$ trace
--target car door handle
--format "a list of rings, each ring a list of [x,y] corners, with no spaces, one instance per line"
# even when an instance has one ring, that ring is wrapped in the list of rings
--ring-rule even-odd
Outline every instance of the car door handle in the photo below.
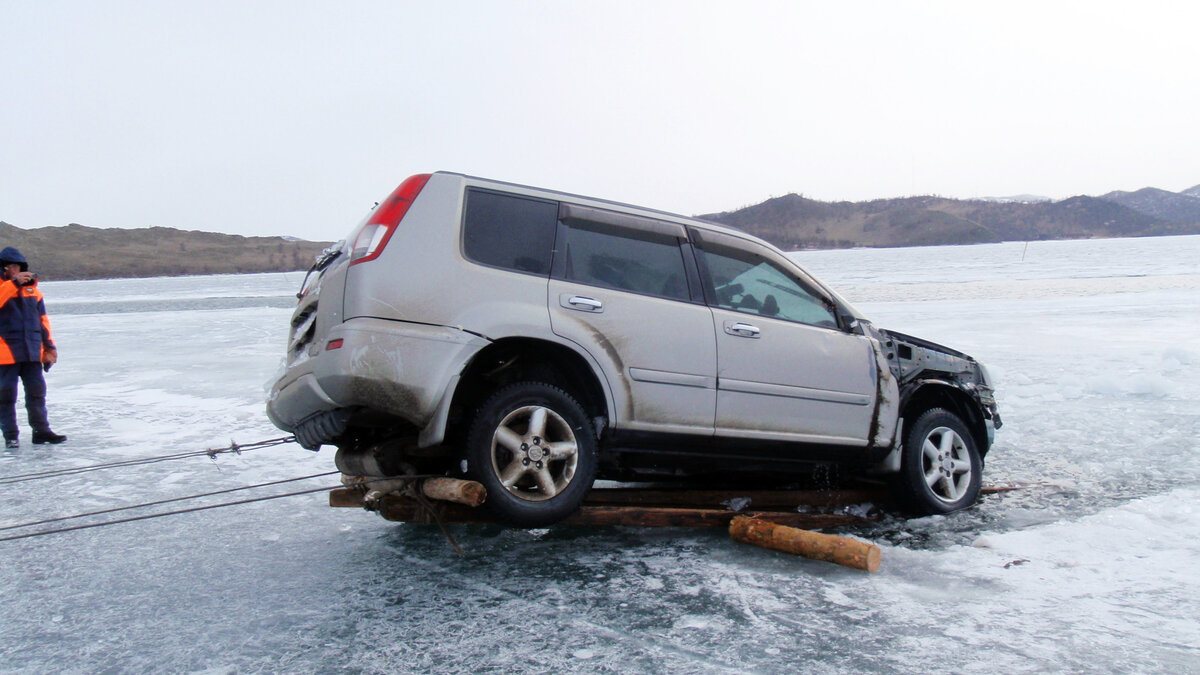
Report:
[[[728,321],[724,323],[724,331],[728,334],[739,337],[755,338],[759,338],[761,333],[759,328],[750,324],[742,322]]]
[[[603,302],[590,297],[574,295],[563,299],[563,306],[583,311],[594,312],[601,312],[603,309]]]

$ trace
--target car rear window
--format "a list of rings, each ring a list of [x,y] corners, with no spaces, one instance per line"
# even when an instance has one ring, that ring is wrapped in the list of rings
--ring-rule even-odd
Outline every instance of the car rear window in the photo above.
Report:
[[[525,273],[549,276],[551,257],[557,219],[558,203],[527,198],[514,195],[472,188],[467,191],[464,224],[464,251],[467,258],[479,263]]]

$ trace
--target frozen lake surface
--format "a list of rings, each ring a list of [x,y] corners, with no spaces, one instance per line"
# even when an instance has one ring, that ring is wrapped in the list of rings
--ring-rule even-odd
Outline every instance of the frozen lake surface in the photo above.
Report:
[[[436,528],[394,524],[357,509],[332,509],[316,494],[0,543],[0,671],[9,672],[733,672],[1200,672],[1200,236],[796,253],[801,262],[880,325],[953,346],[982,360],[996,377],[1004,425],[987,460],[984,483],[1033,486],[988,498],[966,513],[907,521],[892,517],[851,532],[883,547],[882,569],[870,574],[736,544],[721,530],[597,528],[520,531],[466,525],[452,529],[466,554],[458,557]],[[71,439],[60,447],[24,445],[0,455],[0,477],[212,448],[282,436],[263,415],[264,388],[278,368],[299,274],[43,283],[62,359],[48,377],[50,421]],[[333,470],[331,449],[312,454],[289,446],[0,485],[0,526]],[[203,501],[209,503],[333,484],[323,478]]]

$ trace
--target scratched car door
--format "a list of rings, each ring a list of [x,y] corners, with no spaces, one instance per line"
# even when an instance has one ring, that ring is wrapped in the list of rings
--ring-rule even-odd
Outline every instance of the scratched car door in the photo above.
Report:
[[[548,301],[553,332],[580,345],[600,364],[613,393],[617,426],[633,430],[711,434],[715,409],[716,383],[716,351],[711,310],[703,303],[693,259],[688,263],[687,232],[681,225],[604,210],[567,205],[561,209]]]

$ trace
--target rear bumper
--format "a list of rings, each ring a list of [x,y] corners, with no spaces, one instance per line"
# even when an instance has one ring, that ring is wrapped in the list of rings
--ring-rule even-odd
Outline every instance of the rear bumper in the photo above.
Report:
[[[273,387],[268,399],[267,408],[268,418],[279,428],[286,431],[294,431],[297,424],[302,420],[317,413],[332,410],[340,406],[325,393],[312,373],[305,373],[280,389],[278,383]]]
[[[267,403],[267,415],[279,429],[291,432],[308,419],[330,411],[349,408],[362,408],[400,418],[423,429],[433,418],[446,392],[447,385],[474,353],[487,344],[487,340],[459,329],[369,318],[356,318],[334,327],[301,358],[294,361],[271,389]],[[342,340],[340,348],[327,349],[326,345],[337,339]]]

